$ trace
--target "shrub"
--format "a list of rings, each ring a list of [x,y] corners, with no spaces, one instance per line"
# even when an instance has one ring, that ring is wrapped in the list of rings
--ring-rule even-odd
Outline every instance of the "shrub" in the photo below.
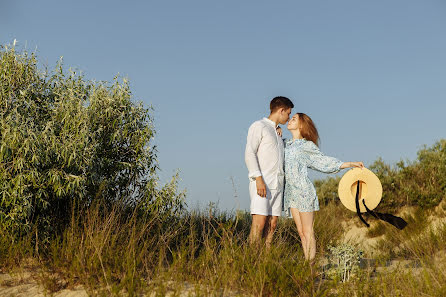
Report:
[[[176,177],[162,189],[158,188],[156,148],[151,142],[155,133],[149,108],[145,108],[141,103],[133,103],[128,81],[115,78],[113,83],[89,81],[73,71],[64,73],[61,61],[53,72],[38,70],[36,55],[16,51],[15,47],[2,46],[0,50],[0,172],[0,228],[22,234],[30,231],[35,224],[39,227],[35,230],[39,237],[46,238],[55,232],[60,234],[69,222],[72,209],[81,210],[99,199],[107,207],[118,201],[130,207],[142,202],[146,211],[168,213],[181,211],[183,205],[183,194],[176,194]]]
[[[430,147],[424,146],[418,153],[416,162],[406,164],[403,162],[398,163],[400,170],[398,177],[399,187],[398,195],[401,200],[405,200],[408,205],[417,205],[423,208],[431,208],[437,206],[446,195],[446,139],[442,139]]]
[[[363,255],[363,251],[354,248],[354,247],[344,243],[337,246],[329,246],[328,248],[329,252],[328,257],[330,268],[326,271],[326,275],[339,280],[345,282],[349,280],[351,276],[355,276],[359,270],[359,265],[361,261]]]
[[[336,204],[340,203],[340,201],[338,195],[338,185],[341,178],[342,177],[327,177],[326,179],[322,179],[316,180],[314,182],[315,187],[317,190],[318,197],[320,201],[321,205],[326,205],[330,203],[334,203]]]
[[[386,164],[380,157],[368,167],[380,178],[383,189],[383,194],[382,199],[376,210],[383,212],[398,212],[402,206],[419,206],[424,209],[429,209],[438,205],[446,195],[446,139],[441,139],[430,147],[425,147],[418,151],[417,159],[413,162],[401,161],[393,165]],[[315,185],[319,198],[323,204],[328,204],[332,202],[339,203],[338,195],[337,191],[340,177],[329,177],[329,178],[315,181]]]

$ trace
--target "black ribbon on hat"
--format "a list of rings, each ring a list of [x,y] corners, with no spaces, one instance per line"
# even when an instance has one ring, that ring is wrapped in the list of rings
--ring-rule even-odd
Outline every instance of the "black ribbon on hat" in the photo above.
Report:
[[[382,220],[389,223],[397,228],[401,230],[405,228],[407,224],[407,222],[403,219],[399,217],[389,214],[374,212],[367,207],[364,200],[362,200],[363,204],[366,209],[367,213],[378,219]],[[355,200],[357,214],[361,221],[368,227],[370,227],[370,226],[361,215],[359,204],[360,181],[358,179],[357,186]]]

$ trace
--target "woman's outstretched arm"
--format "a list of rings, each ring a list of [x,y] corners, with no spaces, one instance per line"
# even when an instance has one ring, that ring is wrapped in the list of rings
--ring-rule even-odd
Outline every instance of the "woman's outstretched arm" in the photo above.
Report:
[[[309,162],[309,167],[316,170],[326,173],[337,173],[339,170],[353,167],[364,168],[364,164],[361,162],[343,162],[333,157],[325,156],[313,142],[308,142],[306,150],[308,154],[310,163]]]
[[[344,162],[340,167],[340,169],[350,168],[353,167],[360,168],[364,168],[364,166],[363,162]]]

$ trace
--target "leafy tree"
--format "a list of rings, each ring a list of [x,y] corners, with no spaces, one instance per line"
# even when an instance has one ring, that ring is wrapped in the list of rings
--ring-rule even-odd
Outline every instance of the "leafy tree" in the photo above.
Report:
[[[121,83],[116,76],[113,83],[90,81],[71,70],[66,74],[60,61],[53,72],[38,70],[36,55],[18,51],[13,47],[2,46],[0,53],[0,227],[20,233],[27,232],[34,226],[38,226],[38,230],[48,235],[65,227],[73,211],[87,208],[98,200],[108,207],[117,202],[126,207],[141,205],[146,214],[174,214],[182,210],[184,205],[184,193],[177,193],[177,175],[166,185],[160,189],[158,184],[156,148],[152,143],[155,132],[150,108],[133,102],[129,84],[125,78]]]

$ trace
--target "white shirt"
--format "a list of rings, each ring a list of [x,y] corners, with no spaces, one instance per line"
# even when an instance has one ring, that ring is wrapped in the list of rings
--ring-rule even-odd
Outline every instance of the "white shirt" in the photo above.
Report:
[[[245,162],[249,172],[249,178],[254,179],[259,176],[263,176],[265,183],[269,189],[278,189],[283,187],[284,173],[284,148],[282,139],[279,136],[276,131],[277,126],[276,123],[267,118],[262,118],[264,119],[255,122],[251,125],[248,131],[247,141],[245,153]]]

